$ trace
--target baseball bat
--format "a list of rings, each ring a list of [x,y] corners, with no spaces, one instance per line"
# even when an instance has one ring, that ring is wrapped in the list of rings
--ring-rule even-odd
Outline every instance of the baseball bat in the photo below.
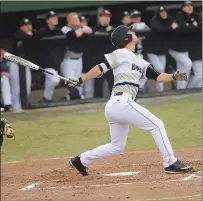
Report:
[[[51,75],[59,78],[64,81],[66,82],[64,83],[71,83],[68,81],[70,80],[66,78],[57,74],[55,74],[51,72],[47,71],[39,66],[35,64],[24,59],[12,54],[5,51],[4,54],[3,58],[5,58],[5,59],[16,63],[25,67],[27,67],[31,69],[40,71]]]

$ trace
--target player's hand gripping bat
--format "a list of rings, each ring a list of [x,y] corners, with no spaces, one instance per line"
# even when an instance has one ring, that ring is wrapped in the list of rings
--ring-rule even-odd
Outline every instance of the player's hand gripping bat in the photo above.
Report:
[[[5,51],[3,57],[5,59],[16,63],[22,66],[27,67],[31,69],[40,71],[46,73],[47,73],[54,76],[59,78],[65,82],[65,84],[73,83],[70,80],[64,77],[57,74],[55,74],[51,72],[47,71],[44,69],[33,63],[21,58],[17,56],[12,54]]]

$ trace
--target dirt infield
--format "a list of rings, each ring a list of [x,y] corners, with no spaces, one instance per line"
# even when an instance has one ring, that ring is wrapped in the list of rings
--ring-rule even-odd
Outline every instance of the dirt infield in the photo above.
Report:
[[[194,149],[176,150],[177,157],[186,163],[192,165],[194,169],[193,173],[173,175],[169,175],[165,174],[162,167],[160,154],[157,152],[140,152],[128,153],[114,157],[110,157],[105,159],[94,162],[89,168],[90,175],[87,177],[83,177],[80,175],[73,169],[68,166],[68,158],[28,161],[2,164],[1,187],[1,196],[2,200],[7,201],[41,200],[45,201],[68,200],[84,200],[88,201],[101,200],[115,201],[119,200],[123,201],[126,200],[130,201],[143,200],[162,199],[174,197],[174,198],[196,196],[201,195],[201,187],[202,179],[201,167],[202,163],[201,158],[201,148],[196,148]],[[120,172],[130,172],[128,176],[107,176],[103,174],[119,173]]]

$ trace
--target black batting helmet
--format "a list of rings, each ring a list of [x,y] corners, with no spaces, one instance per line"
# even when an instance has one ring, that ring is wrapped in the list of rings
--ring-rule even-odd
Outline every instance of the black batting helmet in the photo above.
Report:
[[[127,33],[129,32],[128,31],[132,29],[132,27],[128,27],[123,25],[118,26],[112,33],[111,36],[111,40],[112,44],[118,48],[124,48],[128,43],[132,41],[132,35]]]

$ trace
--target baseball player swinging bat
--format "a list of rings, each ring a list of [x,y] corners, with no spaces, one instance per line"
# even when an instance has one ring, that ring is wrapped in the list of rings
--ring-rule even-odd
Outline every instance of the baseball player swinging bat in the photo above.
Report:
[[[47,73],[54,76],[59,78],[65,82],[65,84],[70,83],[69,81],[70,80],[62,76],[55,74],[51,72],[47,71],[44,69],[33,63],[21,58],[17,56],[12,54],[5,51],[3,57],[5,59],[16,63],[25,67],[27,67],[31,69],[40,71],[46,73]]]
[[[163,73],[158,72],[154,69],[153,65],[148,62],[135,53],[135,47],[138,43],[138,39],[135,33],[131,31],[131,27],[119,26],[111,33],[111,41],[113,45],[117,47],[117,49],[111,53],[104,54],[104,61],[91,69],[90,71],[78,78],[69,78],[73,85],[77,86],[92,79],[100,77],[111,69],[113,71],[114,79],[114,84],[110,99],[108,101],[105,107],[105,116],[108,121],[110,128],[110,133],[111,141],[105,144],[84,152],[70,160],[69,164],[84,176],[88,176],[87,168],[91,162],[109,156],[116,155],[122,153],[126,145],[128,136],[129,126],[132,125],[140,129],[150,132],[162,156],[164,169],[167,174],[185,173],[193,170],[192,167],[184,164],[176,158],[169,140],[167,134],[164,124],[162,121],[148,110],[137,103],[136,100],[141,78],[146,78],[155,80],[164,83],[175,81],[183,81],[187,80],[187,74],[178,70],[173,74]]]

